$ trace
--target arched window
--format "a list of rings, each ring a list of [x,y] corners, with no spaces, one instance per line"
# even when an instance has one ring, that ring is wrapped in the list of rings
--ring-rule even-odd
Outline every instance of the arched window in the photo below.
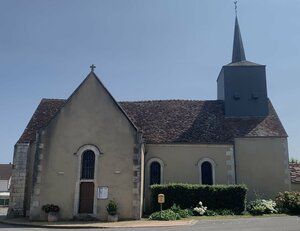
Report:
[[[81,171],[81,179],[94,179],[95,160],[95,155],[93,151],[91,150],[87,150],[82,154]]]
[[[204,158],[200,160],[199,160],[198,164],[199,174],[199,183],[202,184],[211,185],[215,184],[215,171],[216,165],[214,161],[212,159],[208,158]]]
[[[150,165],[150,185],[155,184],[160,184],[161,182],[161,166],[159,162],[155,161],[153,161]]]
[[[210,162],[206,161],[201,164],[201,178],[202,184],[211,185],[213,184],[213,177],[212,166]]]

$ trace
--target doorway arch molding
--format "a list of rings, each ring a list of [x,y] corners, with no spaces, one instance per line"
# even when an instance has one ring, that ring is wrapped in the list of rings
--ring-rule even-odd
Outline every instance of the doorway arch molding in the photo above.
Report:
[[[97,216],[97,186],[96,181],[97,183],[98,164],[98,160],[100,156],[101,152],[99,148],[95,145],[91,144],[87,144],[78,148],[77,152],[73,154],[77,157],[77,177],[75,185],[74,207],[73,213],[74,217],[79,215],[79,209],[80,189],[80,183],[83,182],[90,182],[94,183],[94,192],[93,213],[88,215],[91,215],[95,217]],[[94,177],[93,179],[81,179],[81,177],[82,155],[89,150],[93,152],[94,152],[95,156]]]

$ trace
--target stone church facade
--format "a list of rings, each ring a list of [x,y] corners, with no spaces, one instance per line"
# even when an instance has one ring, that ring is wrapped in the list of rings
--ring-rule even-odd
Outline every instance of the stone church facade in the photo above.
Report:
[[[23,133],[15,146],[9,216],[29,216],[31,220],[41,220],[46,219],[40,208],[49,203],[60,205],[60,219],[71,219],[75,217],[87,215],[103,220],[107,217],[106,206],[109,200],[118,202],[120,219],[139,219],[149,206],[149,185],[156,183],[160,184],[175,182],[199,184],[246,184],[249,189],[248,198],[253,199],[257,195],[267,198],[273,198],[280,191],[290,190],[290,180],[287,135],[267,95],[265,66],[250,62],[246,60],[238,22],[236,17],[232,62],[222,67],[217,81],[218,93],[218,100],[169,100],[126,102],[117,102],[92,70],[80,85],[67,100],[57,99],[42,99]]]

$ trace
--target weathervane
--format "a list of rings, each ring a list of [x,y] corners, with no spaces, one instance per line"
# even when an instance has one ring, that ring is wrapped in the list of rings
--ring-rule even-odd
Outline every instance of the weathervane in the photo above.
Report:
[[[234,1],[235,9],[235,13],[237,16],[237,1]]]
[[[91,68],[91,72],[94,72],[94,69],[97,67],[93,64],[89,67]]]

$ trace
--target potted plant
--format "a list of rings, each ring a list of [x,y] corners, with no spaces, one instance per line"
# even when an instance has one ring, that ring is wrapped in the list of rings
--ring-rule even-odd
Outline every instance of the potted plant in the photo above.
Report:
[[[60,209],[58,205],[51,204],[47,204],[42,206],[42,209],[47,215],[48,222],[53,222],[58,220],[58,213]]]
[[[108,214],[108,221],[111,222],[117,222],[118,220],[118,216],[117,211],[118,207],[116,202],[114,200],[110,200],[106,207]]]

